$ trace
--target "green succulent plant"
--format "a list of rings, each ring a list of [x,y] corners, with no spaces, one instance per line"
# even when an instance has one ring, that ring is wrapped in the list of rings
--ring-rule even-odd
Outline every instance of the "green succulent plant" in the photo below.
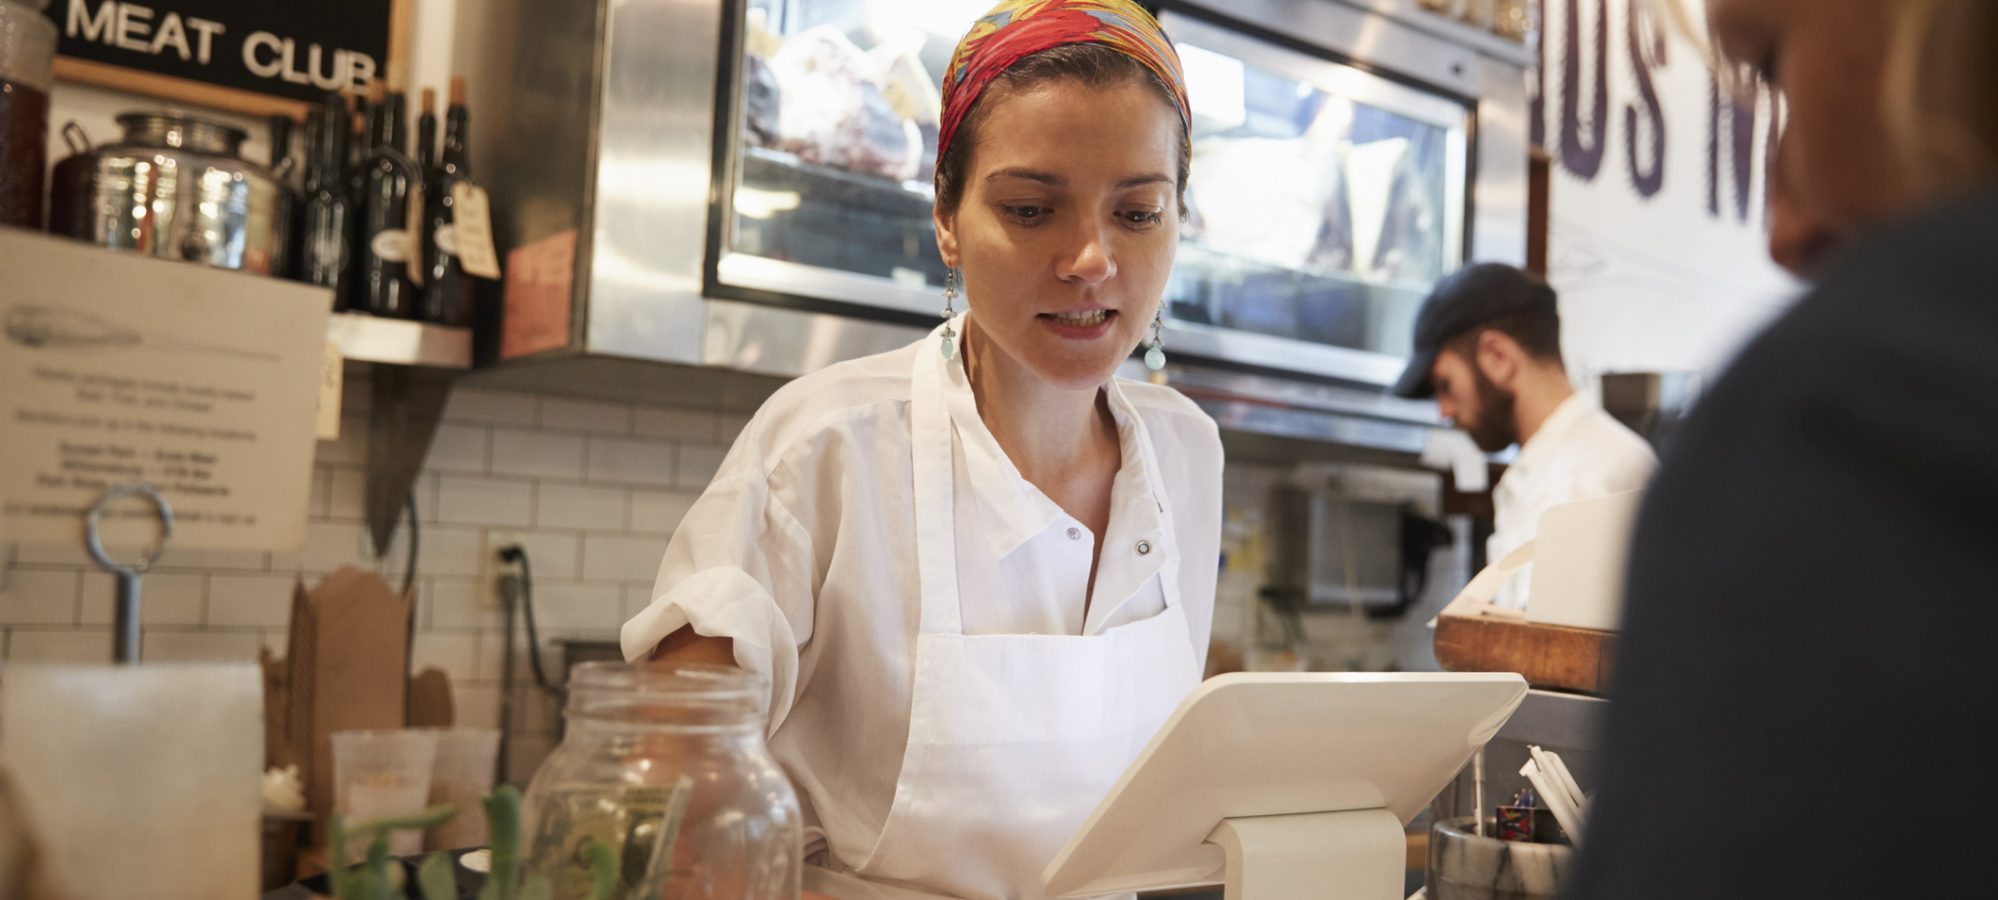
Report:
[[[389,855],[390,836],[396,832],[427,830],[447,822],[457,810],[446,803],[409,815],[388,817],[349,827],[342,816],[335,815],[330,823],[329,844],[334,864],[328,876],[334,900],[411,900],[402,869]],[[521,794],[511,786],[502,786],[482,800],[487,814],[491,866],[477,900],[549,900],[550,888],[545,878],[523,874],[521,863]],[[416,880],[421,900],[456,900],[459,895],[454,867],[448,854],[440,852],[429,855],[419,867]],[[589,900],[613,900],[616,892],[619,860],[616,848],[594,841],[585,849],[591,864],[592,886]],[[344,864],[350,838],[368,841],[364,862],[352,868]]]

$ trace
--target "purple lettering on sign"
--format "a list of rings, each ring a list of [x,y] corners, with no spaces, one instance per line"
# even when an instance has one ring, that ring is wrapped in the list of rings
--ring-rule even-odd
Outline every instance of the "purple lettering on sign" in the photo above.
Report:
[[[1566,51],[1563,63],[1562,116],[1560,158],[1565,169],[1582,181],[1593,181],[1600,171],[1606,151],[1609,115],[1608,98],[1607,37],[1608,19],[1607,0],[1595,0],[1596,17],[1592,43],[1593,55],[1591,112],[1585,124],[1580,110],[1583,82],[1580,0],[1567,0]]]
[[[1627,47],[1631,60],[1638,101],[1625,107],[1624,133],[1630,177],[1639,195],[1648,199],[1656,196],[1663,190],[1665,174],[1666,121],[1652,72],[1668,63],[1666,37],[1637,0],[1626,0]],[[1640,117],[1648,122],[1648,168],[1643,161],[1646,155],[1640,152]]]

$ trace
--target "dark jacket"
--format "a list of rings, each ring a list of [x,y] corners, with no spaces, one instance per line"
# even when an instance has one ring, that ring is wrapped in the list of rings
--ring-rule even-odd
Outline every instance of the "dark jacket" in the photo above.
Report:
[[[1835,260],[1816,290],[1750,345],[1714,387],[1667,452],[1639,517],[1630,565],[1625,629],[1603,750],[1603,782],[1591,812],[1575,897],[1608,900],[1656,898],[1906,898],[1998,896],[1998,191],[1984,191],[1880,231]]]

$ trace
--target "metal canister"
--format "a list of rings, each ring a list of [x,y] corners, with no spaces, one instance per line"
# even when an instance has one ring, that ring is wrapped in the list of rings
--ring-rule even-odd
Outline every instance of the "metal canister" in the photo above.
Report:
[[[190,116],[161,113],[127,113],[116,117],[125,134],[119,143],[93,148],[74,122],[63,129],[73,154],[55,167],[50,192],[50,230],[106,247],[268,275],[288,275],[295,193],[275,172],[240,157],[240,148],[247,135],[240,129]]]
[[[1474,834],[1469,817],[1433,823],[1430,833],[1426,896],[1431,900],[1555,900],[1572,881],[1575,850],[1564,844],[1505,841]]]

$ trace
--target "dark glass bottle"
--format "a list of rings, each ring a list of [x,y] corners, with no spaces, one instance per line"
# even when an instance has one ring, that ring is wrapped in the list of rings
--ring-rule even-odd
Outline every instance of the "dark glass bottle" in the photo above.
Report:
[[[471,179],[468,145],[469,122],[464,78],[454,77],[451,82],[441,157],[435,171],[430,173],[425,210],[427,238],[424,245],[426,281],[419,317],[433,323],[456,326],[470,326],[473,318],[473,286],[471,277],[462,271],[457,253],[453,186]]]
[[[436,165],[437,119],[435,112],[436,91],[432,88],[424,88],[421,93],[420,115],[418,119],[414,157],[423,176],[428,179]]]
[[[334,94],[312,112],[307,124],[305,188],[301,234],[300,277],[306,282],[334,289],[335,311],[347,310],[352,300],[347,279],[352,269],[349,250],[352,227],[352,206],[344,171],[350,127],[345,100]]]
[[[303,280],[302,255],[304,218],[303,187],[304,168],[310,162],[313,124],[311,114],[306,117],[303,153],[294,156],[291,146],[294,132],[298,123],[288,115],[274,114],[267,119],[270,136],[269,158],[271,171],[289,187],[300,192],[300,201],[291,205],[286,257],[287,263],[283,270],[272,272],[277,276]]]
[[[346,262],[341,279],[346,309],[361,312],[371,312],[361,276],[362,250],[365,246],[366,159],[379,140],[380,117],[377,109],[386,92],[383,83],[375,80],[365,92],[354,94],[343,180],[348,199]]]
[[[408,199],[413,191],[422,191],[422,179],[413,160],[406,155],[407,135],[404,95],[391,89],[377,108],[377,141],[364,163],[363,243],[356,245],[361,261],[360,280],[368,311],[377,316],[408,319],[415,315],[416,287],[409,281],[409,268],[415,261],[415,243],[408,231]]]
[[[289,181],[292,137],[295,122],[290,115],[274,114],[268,120],[271,144],[269,149],[270,169]]]

